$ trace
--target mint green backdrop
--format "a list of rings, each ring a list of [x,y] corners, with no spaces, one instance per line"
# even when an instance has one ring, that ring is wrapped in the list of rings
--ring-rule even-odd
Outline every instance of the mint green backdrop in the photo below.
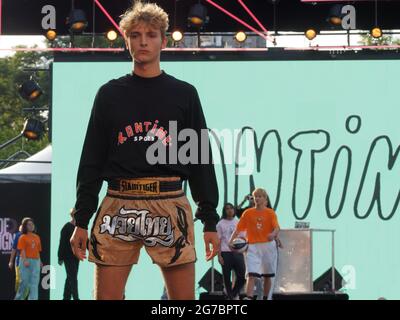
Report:
[[[311,228],[336,228],[336,267],[347,282],[345,291],[354,299],[400,298],[398,291],[400,285],[399,214],[397,199],[399,191],[399,167],[394,154],[399,144],[399,127],[400,105],[398,97],[398,75],[400,71],[400,60],[362,61],[269,61],[247,62],[163,62],[162,67],[165,71],[196,86],[199,92],[209,128],[220,130],[226,128],[239,130],[245,126],[255,129],[257,141],[256,147],[260,147],[264,134],[270,131],[265,141],[263,149],[258,151],[259,167],[256,162],[254,141],[245,145],[253,151],[242,157],[250,164],[254,164],[252,175],[240,170],[236,176],[234,164],[215,165],[220,191],[220,210],[225,197],[229,202],[234,202],[236,182],[238,201],[248,192],[252,184],[266,188],[274,205],[279,195],[276,211],[282,228],[292,228],[296,219],[311,222]],[[61,299],[65,276],[64,268],[57,266],[57,251],[60,229],[68,219],[68,213],[75,201],[75,179],[87,122],[96,91],[104,82],[130,72],[131,63],[92,62],[88,63],[57,62],[53,66],[53,152],[51,238],[51,264],[56,267],[56,280],[51,291],[51,299]],[[143,250],[138,265],[134,267],[126,289],[127,299],[160,299],[163,285],[160,273]],[[328,269],[330,261],[330,247],[329,236],[320,234],[314,239],[314,279]],[[93,265],[85,261],[80,267],[79,288],[82,299],[92,299]],[[198,257],[196,279],[200,279],[211,264],[205,262],[200,223],[196,223],[196,242]],[[218,150],[213,142],[214,156],[220,164]],[[329,183],[334,162],[337,167]],[[232,158],[233,152],[226,152],[225,157]],[[247,130],[245,136],[253,134]],[[329,208],[326,208],[327,194]],[[101,197],[106,189],[104,184]]]

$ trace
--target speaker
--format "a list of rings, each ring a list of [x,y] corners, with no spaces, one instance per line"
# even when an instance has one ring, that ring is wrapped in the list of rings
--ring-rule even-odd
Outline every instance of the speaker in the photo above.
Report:
[[[332,270],[330,267],[329,269],[313,282],[313,290],[316,292],[325,292],[332,291]],[[335,274],[335,291],[337,291],[342,288],[343,277],[339,274],[339,273],[336,269],[334,270]]]
[[[215,268],[210,267],[209,269],[200,280],[198,283],[198,285],[206,290],[206,291],[211,292],[211,273],[214,272],[214,291],[220,291],[222,292],[224,288],[223,283],[223,277],[221,273],[214,269]]]
[[[314,292],[310,293],[274,293],[272,297],[272,300],[349,300],[349,296],[347,294],[339,292],[331,293],[333,292]]]
[[[224,292],[212,292],[214,293],[208,292],[204,292],[199,294],[199,300],[226,300],[226,296],[222,293]]]

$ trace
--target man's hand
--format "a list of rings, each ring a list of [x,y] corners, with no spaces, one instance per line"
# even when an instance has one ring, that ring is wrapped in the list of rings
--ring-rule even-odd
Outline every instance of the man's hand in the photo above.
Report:
[[[28,260],[24,260],[24,262],[23,263],[26,268],[28,268],[30,266],[30,262]]]
[[[218,260],[221,265],[224,265],[224,260],[222,256],[220,255],[218,255]]]
[[[12,270],[14,266],[14,263],[10,261],[8,265],[9,269]]]
[[[272,241],[277,237],[272,233],[268,235],[268,240],[271,241]]]
[[[220,241],[217,232],[204,232],[204,239],[206,254],[206,261],[208,261],[215,257],[218,254],[220,245]]]
[[[275,240],[278,248],[283,249],[283,247],[282,243],[278,237],[276,237]]]
[[[58,263],[61,267],[63,263],[63,260],[58,260]]]
[[[88,239],[88,234],[87,230],[79,227],[75,227],[73,234],[70,240],[70,242],[73,254],[81,261],[86,259],[86,246]]]

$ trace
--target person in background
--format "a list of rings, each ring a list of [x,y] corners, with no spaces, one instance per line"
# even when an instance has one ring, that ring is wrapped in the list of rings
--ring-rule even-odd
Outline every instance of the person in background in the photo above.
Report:
[[[246,253],[247,283],[246,291],[247,297],[244,299],[249,300],[253,299],[254,286],[256,278],[263,278],[264,282],[263,300],[267,300],[271,289],[271,278],[274,278],[276,273],[277,247],[275,240],[277,237],[280,229],[275,211],[267,207],[268,203],[268,195],[264,189],[258,188],[253,191],[253,195],[255,203],[255,207],[246,210],[241,217],[233,234],[230,241],[230,246],[239,233],[245,231],[249,245],[248,249]]]
[[[236,215],[239,218],[239,220],[242,215],[244,211],[255,206],[254,199],[252,195],[253,194],[250,194],[245,196],[241,203],[240,203],[235,207]],[[248,206],[247,206],[244,208],[242,208],[246,201],[248,201]]]
[[[19,239],[22,234],[21,229],[22,231],[22,225],[20,225],[18,230],[15,234],[14,239],[12,245],[12,251],[10,256],[9,265],[11,271],[14,267],[15,269],[15,293],[17,293],[20,285],[21,280],[20,273],[19,265],[20,257],[20,252],[17,247]],[[25,298],[28,294],[28,288],[26,293],[25,294]]]
[[[250,195],[246,195],[242,202],[235,207],[234,207],[236,212],[236,216],[240,219],[244,211],[250,208],[254,208],[255,206],[254,198],[252,194],[248,194]],[[282,249],[283,247],[282,243],[278,236],[275,239],[276,245],[277,243],[277,247]],[[270,202],[269,196],[267,194],[267,208],[272,209],[273,209]],[[243,208],[242,208],[244,204],[247,200],[249,202],[247,207]]]
[[[67,222],[63,227],[61,231],[58,252],[58,262],[60,266],[64,264],[66,272],[67,277],[66,278],[64,287],[63,300],[71,300],[71,296],[75,300],[79,300],[78,287],[78,281],[79,259],[76,258],[72,251],[70,244],[70,239],[72,236],[75,226],[74,214],[75,210],[71,209],[70,213],[71,217],[71,221]]]
[[[223,208],[221,220],[218,222],[217,227],[218,236],[220,240],[220,250],[218,254],[218,259],[222,267],[225,289],[229,300],[235,300],[239,298],[240,291],[245,283],[245,264],[243,254],[235,252],[230,248],[229,243],[231,237],[237,226],[238,220],[235,216],[235,207],[230,203],[226,203]],[[235,283],[233,287],[231,279],[232,271],[235,273]]]
[[[29,289],[29,293],[28,300],[38,300],[38,290],[40,278],[40,272],[42,265],[40,257],[40,253],[42,250],[40,237],[35,232],[35,226],[33,220],[27,217],[22,220],[22,234],[19,239],[17,247],[20,252],[20,270],[21,282],[14,300],[24,300],[26,290]]]

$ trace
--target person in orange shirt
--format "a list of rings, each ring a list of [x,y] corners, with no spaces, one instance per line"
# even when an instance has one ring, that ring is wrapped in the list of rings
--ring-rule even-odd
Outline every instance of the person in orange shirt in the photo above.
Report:
[[[18,241],[18,248],[20,251],[20,271],[21,281],[15,300],[24,300],[26,289],[29,288],[29,300],[38,300],[38,289],[40,278],[40,270],[42,266],[40,255],[41,249],[42,251],[40,237],[34,233],[35,227],[33,220],[30,218],[24,218],[22,222],[22,234]]]
[[[245,210],[238,223],[236,229],[231,238],[230,242],[231,246],[233,241],[241,232],[246,232],[249,245],[246,254],[247,281],[246,288],[246,295],[245,299],[253,299],[253,293],[256,278],[264,277],[264,286],[263,290],[264,300],[267,300],[271,287],[271,278],[275,277],[277,254],[277,246],[275,240],[278,236],[280,228],[278,223],[276,214],[273,209],[267,207],[268,201],[268,195],[264,189],[258,188],[253,191],[253,195],[256,207]]]

